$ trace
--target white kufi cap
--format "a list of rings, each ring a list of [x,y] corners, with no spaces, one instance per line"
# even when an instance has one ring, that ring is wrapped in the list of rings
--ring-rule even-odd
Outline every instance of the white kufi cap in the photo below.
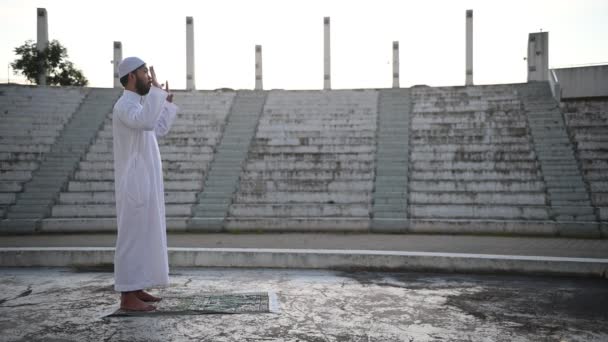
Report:
[[[122,77],[144,65],[145,63],[144,61],[137,57],[127,57],[120,62],[118,68],[118,72],[119,78],[123,78]]]

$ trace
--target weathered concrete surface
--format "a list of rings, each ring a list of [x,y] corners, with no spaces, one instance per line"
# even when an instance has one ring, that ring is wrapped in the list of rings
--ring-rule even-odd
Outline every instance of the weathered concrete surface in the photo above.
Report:
[[[608,339],[608,326],[601,323],[608,321],[608,288],[605,280],[492,276],[461,276],[415,273],[347,273],[324,271],[280,270],[172,269],[170,287],[156,292],[162,296],[191,295],[200,292],[239,292],[255,290],[276,292],[280,303],[280,314],[240,315],[216,315],[101,319],[117,307],[117,295],[112,289],[113,280],[112,273],[70,269],[0,269],[0,335],[4,341],[283,341],[604,341]]]
[[[168,235],[171,266],[314,268],[343,269],[348,268],[381,270],[432,270],[444,272],[478,272],[575,275],[579,276],[608,277],[608,240],[590,239],[523,237],[379,234],[298,234],[179,234],[173,233]],[[0,241],[0,266],[61,266],[84,265],[112,265],[116,234],[51,234],[47,235],[4,236]]]
[[[206,248],[168,248],[169,264],[173,267],[236,267],[259,268],[308,269],[414,271],[425,271],[459,273],[554,275],[604,278],[608,278],[608,259],[590,258],[575,258],[454,253],[404,252],[392,251],[296,249]],[[103,266],[112,265],[114,257],[114,248],[106,247],[71,248],[67,247],[55,248],[0,248],[0,267],[66,267]]]
[[[205,248],[264,248],[358,250],[431,252],[517,255],[582,258],[608,258],[608,239],[590,239],[535,237],[441,235],[433,234],[365,234],[323,233],[288,233],[240,234],[212,233],[203,234],[193,233],[168,233],[168,247]],[[115,247],[116,233],[105,233],[103,234],[45,234],[13,236],[1,236],[0,247]]]

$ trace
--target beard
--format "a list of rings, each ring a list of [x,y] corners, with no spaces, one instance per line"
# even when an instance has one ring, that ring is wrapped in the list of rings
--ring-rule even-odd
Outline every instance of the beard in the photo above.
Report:
[[[144,96],[148,94],[150,90],[151,85],[148,81],[138,78],[137,78],[135,86],[136,88],[137,93],[141,96]]]

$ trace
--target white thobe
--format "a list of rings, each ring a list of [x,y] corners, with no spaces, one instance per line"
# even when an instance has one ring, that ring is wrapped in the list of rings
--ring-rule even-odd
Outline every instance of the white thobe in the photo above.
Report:
[[[167,134],[179,108],[166,100],[168,93],[163,90],[152,86],[147,96],[143,97],[134,92],[126,90],[114,106],[112,119],[113,123],[113,141],[116,211],[118,231],[114,261],[115,281],[115,290],[124,292],[168,285],[169,274],[166,234],[163,175],[157,137]]]

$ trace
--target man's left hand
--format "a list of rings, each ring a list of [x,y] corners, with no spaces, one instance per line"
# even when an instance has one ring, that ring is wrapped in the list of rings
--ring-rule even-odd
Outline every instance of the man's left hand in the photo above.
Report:
[[[166,97],[167,102],[173,103],[173,98],[174,94],[170,93],[168,81],[166,81],[165,86],[165,90],[168,94],[167,99]]]

